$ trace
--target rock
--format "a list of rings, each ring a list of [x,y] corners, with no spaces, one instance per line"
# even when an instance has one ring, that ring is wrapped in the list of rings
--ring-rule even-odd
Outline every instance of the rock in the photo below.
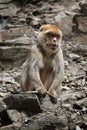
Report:
[[[13,0],[0,0],[0,4],[4,4],[2,3],[6,4],[11,2]]]
[[[62,91],[66,91],[70,90],[70,88],[66,86],[62,86],[61,90],[62,88]]]
[[[74,103],[73,108],[78,110],[82,110],[82,106],[78,105],[79,104],[75,104]]]
[[[14,130],[14,127],[11,123],[11,125],[0,127],[0,130]],[[18,128],[16,129],[15,127],[15,130],[18,130]]]
[[[82,13],[86,15],[87,15],[87,1],[83,2],[81,2],[80,5],[81,11],[80,9],[81,13]]]
[[[3,98],[3,102],[7,105],[7,109],[12,109],[23,110],[28,111],[32,113],[38,113],[43,111],[41,110],[39,102],[36,95],[31,93],[23,93],[21,94],[14,94],[9,96],[4,99]]]
[[[65,91],[61,93],[60,98],[62,103],[67,102],[67,100],[69,104],[69,100],[71,104],[73,103],[71,102],[76,100],[76,95],[78,94],[71,92],[73,91],[69,92],[71,91]]]
[[[68,61],[64,60],[64,64],[67,68],[69,65]]]
[[[5,111],[7,107],[6,104],[2,101],[0,101],[0,112],[4,111],[4,109]]]
[[[75,113],[71,115],[71,117],[74,121],[77,117],[79,115],[76,113]],[[80,113],[79,112],[79,114],[80,114]]]
[[[82,33],[87,33],[87,17],[84,17],[80,16],[76,18],[77,28],[78,31]]]
[[[76,101],[75,104],[76,104],[81,107],[83,107],[81,106],[87,107],[87,98],[83,98],[83,99]]]
[[[8,61],[8,63],[16,63],[15,65],[17,65],[18,62],[20,63],[21,61],[22,60],[22,63],[24,61],[25,58],[23,58],[23,57],[26,57],[28,53],[28,48],[27,47],[22,47],[21,49],[20,47],[6,47],[6,46],[5,47],[2,47],[0,48],[0,53],[1,55],[0,55],[0,58],[2,61],[3,64],[5,63],[5,60]],[[22,59],[21,59],[22,56]],[[17,61],[19,61],[17,62]]]
[[[0,92],[0,97],[4,97],[8,95],[7,93]]]
[[[73,75],[76,75],[79,71],[78,67],[76,66],[78,65],[73,64],[75,65],[71,64],[69,68],[70,69],[70,73]],[[72,78],[71,76],[70,79],[68,80],[73,80],[71,78]],[[73,83],[74,83],[74,82],[73,81]]]
[[[11,15],[11,16],[15,15],[18,10],[19,10],[15,4],[13,4],[15,3],[11,1],[13,0],[3,0],[5,1],[1,0],[0,3],[0,15],[5,16],[3,15],[7,16]]]
[[[77,130],[75,128],[75,124],[71,123],[70,123],[68,127],[69,130]]]
[[[84,130],[86,130],[87,128],[87,118],[85,124],[84,121],[81,125],[81,128]]]
[[[48,110],[49,111],[55,111],[55,108],[56,110],[58,106],[59,108],[60,104],[61,104],[59,99],[57,99],[57,104],[54,105],[50,100],[50,98],[47,94],[45,98],[44,97],[41,105],[42,110],[44,111]],[[54,108],[54,106],[55,106],[55,107]]]
[[[5,65],[5,60],[7,64],[8,61],[8,64],[15,64],[15,66],[19,64],[20,65],[24,62],[26,57],[28,54],[29,49],[31,46],[33,42],[34,44],[33,40],[34,41],[32,37],[32,41],[30,38],[23,36],[25,37],[20,37],[16,39],[10,40],[4,41],[6,42],[1,42],[0,45],[1,45],[0,48],[0,58],[2,62],[3,65]]]
[[[33,16],[31,23],[32,26],[35,27],[39,28],[41,24],[41,19],[37,17],[35,17]]]
[[[68,36],[71,34],[72,30],[72,18],[70,16],[66,15],[64,11],[59,12],[61,13],[57,13],[59,14],[55,16],[55,20],[58,25],[62,31],[63,32],[63,36],[67,35]]]
[[[77,54],[71,53],[70,55],[69,53],[69,57],[73,60],[76,60],[80,58],[81,57]]]
[[[36,41],[35,42],[36,38],[36,34],[32,28],[30,27],[24,27],[26,28],[22,27],[12,27],[14,28],[10,28],[10,31],[12,32],[10,32],[6,30],[4,30],[4,31],[0,33],[1,34],[0,37],[0,58],[2,62],[2,65],[5,66],[5,62],[7,64],[8,62],[8,66],[16,64],[15,65],[21,64],[19,65],[23,65],[22,64],[25,60],[26,56],[28,55],[28,51],[31,45],[35,43]],[[18,61],[17,59],[18,57]]]
[[[0,113],[0,128],[2,126],[6,126],[12,124],[12,122],[8,116],[7,112],[5,110],[1,112]]]
[[[27,125],[29,120],[29,116],[26,111],[22,111],[21,113],[21,117],[23,124],[24,122],[26,126]]]
[[[71,6],[69,5],[74,4],[75,0],[71,0],[73,1],[69,0],[65,1],[67,0],[63,0],[63,5],[66,6]]]
[[[84,37],[87,35],[83,36],[85,34],[81,35],[80,35],[78,40],[79,42],[76,46],[76,47],[72,49],[72,52],[79,55],[82,55],[83,57],[87,55],[87,41],[84,41],[87,39],[87,37]],[[80,43],[81,39],[85,40],[83,41],[85,42]],[[84,62],[84,61],[85,60],[81,61]],[[86,39],[82,39],[85,38],[86,38]]]
[[[69,110],[71,110],[72,109],[71,104],[62,104],[62,107],[64,107],[68,109]]]
[[[3,73],[2,78],[0,80],[3,84],[7,83],[16,84],[17,86],[21,86],[15,82],[14,78],[13,78],[7,73]]]
[[[80,130],[82,129],[78,126],[76,126],[76,130]]]
[[[53,114],[53,112],[46,112],[48,113],[43,113],[38,115],[37,117],[35,116],[34,116],[29,119],[29,123],[27,127],[26,125],[26,128],[24,127],[23,126],[21,130],[28,130],[26,129],[31,130],[35,130],[44,129],[45,130],[45,129],[49,130],[50,127],[52,130],[56,129],[61,130],[65,130],[63,128],[67,127],[68,120],[66,116],[64,115],[59,116],[59,114]],[[66,130],[68,130],[67,128]]]
[[[40,26],[40,23],[37,21],[32,21],[31,25],[34,27],[36,27]]]
[[[10,110],[7,110],[7,113],[9,117],[13,123],[15,122],[16,123],[21,122],[21,113],[14,109]]]

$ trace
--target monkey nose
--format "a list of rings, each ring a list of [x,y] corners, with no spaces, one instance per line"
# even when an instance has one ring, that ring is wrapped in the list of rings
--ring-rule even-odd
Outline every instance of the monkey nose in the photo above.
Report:
[[[52,41],[53,44],[57,44],[57,38],[55,36]]]

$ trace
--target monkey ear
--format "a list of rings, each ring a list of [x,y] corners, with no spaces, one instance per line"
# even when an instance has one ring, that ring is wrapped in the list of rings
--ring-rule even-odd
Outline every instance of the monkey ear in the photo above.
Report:
[[[42,25],[39,30],[40,31],[42,32],[44,30],[44,26],[46,25]]]
[[[40,31],[42,32],[43,30],[43,26],[41,26],[39,30]]]

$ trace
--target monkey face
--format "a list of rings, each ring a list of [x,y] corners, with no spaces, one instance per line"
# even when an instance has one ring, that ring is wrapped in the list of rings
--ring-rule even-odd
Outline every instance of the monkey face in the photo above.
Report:
[[[54,51],[58,50],[59,46],[59,42],[60,36],[59,34],[56,34],[51,31],[50,31],[46,33],[45,36],[46,44],[45,45],[49,50]]]
[[[44,50],[48,52],[53,53],[57,52],[61,45],[62,33],[58,27],[55,25],[47,24],[42,26],[41,26],[39,34],[39,39],[40,43]]]

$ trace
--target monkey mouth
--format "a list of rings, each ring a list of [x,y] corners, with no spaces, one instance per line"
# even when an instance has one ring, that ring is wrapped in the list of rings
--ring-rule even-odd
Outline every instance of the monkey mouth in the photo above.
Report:
[[[47,46],[53,50],[56,50],[58,47],[58,45],[52,44],[46,44]]]

